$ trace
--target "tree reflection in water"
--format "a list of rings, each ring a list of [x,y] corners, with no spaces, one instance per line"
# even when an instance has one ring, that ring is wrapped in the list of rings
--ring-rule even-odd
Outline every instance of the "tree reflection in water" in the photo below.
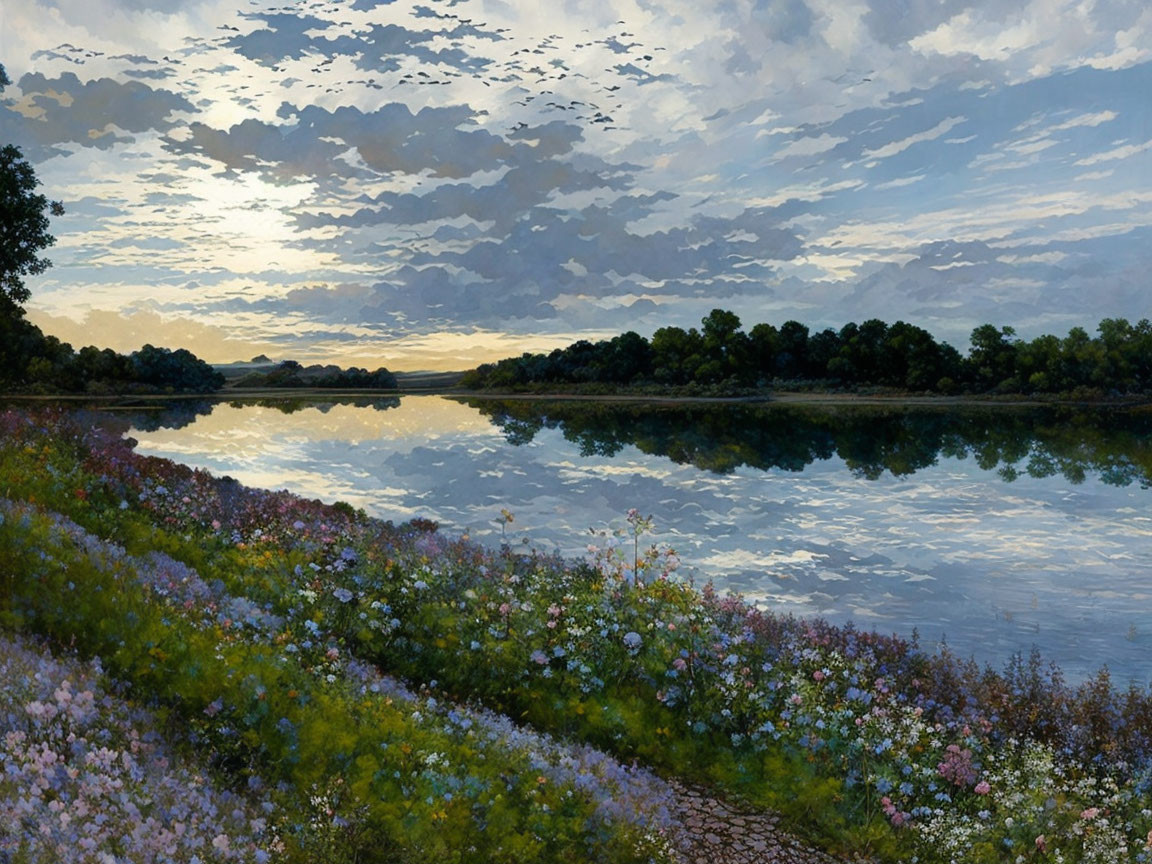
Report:
[[[744,466],[762,470],[801,471],[814,462],[840,457],[855,476],[876,480],[886,472],[901,477],[935,464],[939,458],[974,459],[977,465],[1009,482],[1021,475],[1044,477],[1059,474],[1075,485],[1092,473],[1111,486],[1152,486],[1152,411],[1144,409],[1046,407],[1042,408],[967,406],[940,408],[869,406],[802,406],[759,404],[652,405],[593,402],[464,399],[499,427],[510,445],[528,444],[541,429],[557,429],[585,455],[615,456],[626,446],[722,475]]]

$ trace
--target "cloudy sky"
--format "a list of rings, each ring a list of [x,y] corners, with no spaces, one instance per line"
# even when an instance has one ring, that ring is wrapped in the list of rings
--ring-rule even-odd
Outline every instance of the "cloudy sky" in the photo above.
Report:
[[[258,0],[27,0],[0,5],[0,59],[13,81],[0,102],[0,140],[19,144],[68,213],[55,221],[54,269],[32,281],[31,319],[74,344],[185,346],[216,362],[257,354],[406,368],[465,368],[481,360],[634,329],[646,335],[666,324],[692,325],[714,305],[734,309],[747,324],[793,318],[821,327],[872,317],[913,321],[964,348],[972,326],[987,321],[1033,336],[1113,316],[1148,317],[1152,245],[1152,9],[1142,0],[552,0],[342,0],[276,6]]]

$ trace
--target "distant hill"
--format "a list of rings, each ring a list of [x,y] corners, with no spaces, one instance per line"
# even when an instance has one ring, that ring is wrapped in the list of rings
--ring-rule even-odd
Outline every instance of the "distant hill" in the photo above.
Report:
[[[397,385],[400,390],[436,390],[447,389],[458,386],[464,372],[440,372],[419,371],[415,372],[396,372]]]
[[[295,361],[265,362],[269,359],[261,355],[251,361],[217,365],[215,370],[226,377],[228,388],[312,388],[335,389],[397,389],[396,377],[388,370],[382,367],[371,372],[365,369],[354,367],[346,369],[334,364],[316,364],[306,367]]]
[[[279,362],[269,358],[263,353],[247,361],[236,361],[222,364],[218,363],[212,364],[214,369],[225,377],[230,384],[247,375],[254,373],[266,374],[272,372],[279,366]]]

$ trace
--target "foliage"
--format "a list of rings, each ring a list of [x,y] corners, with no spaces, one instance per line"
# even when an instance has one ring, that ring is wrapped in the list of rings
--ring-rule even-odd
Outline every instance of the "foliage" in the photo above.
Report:
[[[667,860],[667,787],[645,771],[627,768],[590,749],[570,748],[484,710],[446,703],[429,692],[417,694],[350,655],[324,618],[280,614],[277,607],[294,602],[304,609],[316,575],[345,573],[356,555],[346,543],[358,517],[353,511],[254,492],[189,471],[161,477],[171,463],[129,458],[123,444],[111,441],[83,467],[73,460],[85,450],[60,427],[36,448],[26,426],[5,438],[4,473],[24,496],[73,512],[93,529],[27,504],[0,505],[0,620],[101,657],[108,671],[154,701],[154,710],[191,731],[196,749],[233,776],[266,775],[283,792],[285,815],[276,825],[289,861],[552,861],[564,858],[628,862]],[[194,518],[211,499],[246,522],[245,539],[210,522],[195,540],[183,520],[159,516],[172,503]],[[335,590],[331,603],[345,612],[351,596]],[[140,482],[132,504],[123,495],[128,480]],[[280,547],[276,539],[300,538],[301,548]],[[281,579],[268,578],[286,566],[294,568]],[[95,530],[116,536],[120,544],[101,539]]]
[[[24,318],[22,310],[0,298],[0,385],[9,391],[46,394],[61,393],[86,393],[90,394],[211,392],[220,388],[225,381],[211,366],[185,349],[172,350],[148,345],[129,355],[90,346],[75,351],[72,346],[44,333]]]
[[[255,773],[241,792],[222,788],[206,768],[165,745],[158,717],[118,696],[98,663],[56,658],[27,640],[0,637],[0,780],[0,859],[17,863],[47,861],[101,864],[109,860],[173,864],[197,857],[206,864],[231,861],[268,862],[284,847],[274,831],[278,808]]]
[[[548,354],[528,354],[481,366],[465,375],[461,383],[471,389],[511,390],[601,386],[637,388],[656,387],[692,393],[691,388],[714,388],[729,394],[771,386],[799,389],[832,388],[842,389],[881,388],[903,392],[1060,394],[1083,398],[1117,394],[1152,392],[1152,325],[1147,319],[1134,325],[1121,318],[1101,321],[1096,339],[1074,327],[1064,339],[1046,334],[1029,342],[1016,339],[1014,329],[986,324],[974,329],[967,357],[923,329],[900,320],[891,325],[876,319],[813,333],[802,323],[790,320],[779,326],[760,322],[744,333],[737,315],[717,308],[702,320],[702,328],[660,327],[649,341],[633,332],[594,344],[583,340]]]
[[[0,148],[0,309],[11,316],[12,308],[26,301],[30,295],[24,283],[24,277],[41,274],[52,264],[47,258],[40,256],[41,251],[55,243],[55,239],[49,232],[48,211],[54,216],[64,215],[61,202],[49,202],[46,197],[34,192],[40,181],[18,147],[7,145]],[[0,92],[10,82],[2,66],[0,66]]]
[[[157,348],[149,344],[130,355],[132,380],[146,386],[162,390],[170,389],[181,392],[205,392],[219,389],[224,384],[224,377],[209,365],[185,349],[172,350],[165,348]]]
[[[265,373],[251,372],[236,383],[242,387],[275,387],[298,388],[306,387],[326,389],[397,389],[397,378],[388,369],[381,367],[372,372],[362,368],[354,367],[343,369],[339,367],[317,365],[306,367],[296,361],[282,361],[273,371]]]
[[[599,538],[593,566],[484,548],[443,537],[430,526],[395,526],[283,493],[263,493],[130,451],[127,444],[62,418],[4,415],[0,466],[15,495],[58,509],[137,556],[164,555],[131,579],[151,586],[143,599],[86,570],[82,596],[43,562],[97,560],[75,531],[58,521],[20,542],[9,533],[0,548],[22,550],[18,619],[64,637],[100,641],[119,673],[194,718],[221,699],[218,711],[246,744],[233,759],[274,767],[297,789],[326,784],[338,764],[354,813],[378,799],[351,792],[380,788],[355,769],[362,754],[387,759],[371,741],[362,748],[338,730],[367,727],[347,686],[387,688],[367,662],[563,734],[783,810],[830,845],[904,861],[941,862],[1040,860],[1146,862],[1152,756],[1152,693],[1114,690],[1105,676],[1072,689],[1036,658],[1015,661],[999,675],[943,654],[931,657],[899,639],[783,617],[673,581],[674,555],[638,544],[647,520],[637,512],[618,536]],[[308,760],[287,745],[254,707],[252,681],[264,682],[267,707],[308,733]],[[400,842],[379,802],[366,815],[375,843]],[[461,783],[492,762],[460,754]],[[453,809],[451,838],[473,838],[468,819]],[[165,626],[181,629],[166,636],[150,606],[160,593]],[[552,824],[572,844],[582,835],[563,819]],[[285,686],[308,695],[307,707],[282,697]],[[151,622],[142,634],[124,626],[133,620]],[[438,713],[423,703],[420,728]],[[431,752],[448,752],[451,742],[438,739]],[[228,738],[214,737],[218,751],[229,753]],[[628,836],[624,818],[611,836]],[[0,525],[10,533],[28,517]],[[532,798],[516,798],[520,817]]]

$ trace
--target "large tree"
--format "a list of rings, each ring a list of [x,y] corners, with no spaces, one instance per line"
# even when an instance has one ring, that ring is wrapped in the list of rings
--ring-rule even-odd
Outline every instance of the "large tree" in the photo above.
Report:
[[[20,149],[12,145],[0,147],[0,305],[17,306],[28,300],[29,292],[24,283],[24,277],[40,274],[52,264],[39,253],[56,241],[48,232],[49,223],[47,214],[62,215],[64,211],[60,202],[49,202],[47,197],[34,193],[39,182],[32,167],[25,159]],[[0,92],[11,82],[0,64]]]

